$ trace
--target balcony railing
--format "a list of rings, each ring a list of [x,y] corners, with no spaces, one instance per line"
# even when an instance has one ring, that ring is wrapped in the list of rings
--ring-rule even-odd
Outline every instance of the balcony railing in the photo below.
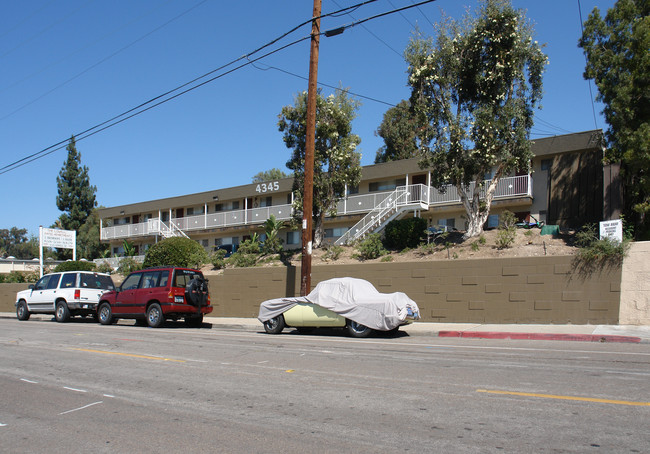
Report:
[[[101,239],[105,240],[159,235],[164,237],[164,232],[169,231],[175,228],[185,232],[244,225],[262,224],[273,214],[277,220],[290,220],[292,215],[292,208],[290,204],[242,210],[225,211],[172,219],[166,222],[156,219],[150,219],[146,222],[134,224],[126,224],[102,228]],[[393,191],[387,191],[348,197],[338,202],[337,207],[337,215],[369,213],[390,195]],[[455,187],[450,185],[442,192],[430,187],[427,195],[425,185],[411,185],[410,193],[414,201],[422,202],[430,206],[435,205],[456,204],[460,202],[460,198]],[[528,196],[532,196],[532,178],[528,175],[503,178],[499,181],[495,192],[494,199],[498,199]],[[490,180],[486,180],[485,188]]]

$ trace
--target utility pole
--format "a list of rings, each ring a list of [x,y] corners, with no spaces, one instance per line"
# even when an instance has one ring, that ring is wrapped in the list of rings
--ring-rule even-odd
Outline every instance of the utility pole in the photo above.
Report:
[[[320,30],[321,0],[314,0],[313,8],[309,72],[306,129],[305,160],[305,170],[303,198],[302,243],[301,282],[301,296],[305,296],[311,292],[312,237],[313,188],[313,176],[315,145],[316,111],[317,89],[318,56],[319,52]]]

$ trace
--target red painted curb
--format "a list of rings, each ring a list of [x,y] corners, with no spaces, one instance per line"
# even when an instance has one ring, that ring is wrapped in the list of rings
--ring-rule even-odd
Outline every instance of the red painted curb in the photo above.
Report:
[[[480,338],[487,339],[501,339],[524,340],[547,340],[570,341],[597,342],[639,343],[641,342],[641,338],[637,337],[613,335],[576,334],[538,333],[499,332],[456,331],[440,331],[438,337]]]

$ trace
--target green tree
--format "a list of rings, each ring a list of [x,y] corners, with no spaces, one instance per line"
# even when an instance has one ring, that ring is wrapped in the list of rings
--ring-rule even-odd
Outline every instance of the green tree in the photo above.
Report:
[[[609,127],[605,134],[607,145],[606,158],[612,162],[621,162],[621,173],[624,183],[625,204],[624,211],[626,218],[635,224],[637,238],[650,238],[650,144],[650,13],[650,3],[646,0],[618,0],[602,19],[598,8],[594,9],[585,23],[583,34],[579,42],[585,53],[587,61],[584,77],[595,81],[599,91],[597,99],[604,103],[604,115]]]
[[[475,16],[468,13],[462,23],[447,19],[438,24],[436,40],[417,36],[412,39],[405,53],[408,64],[408,82],[412,91],[411,100],[418,124],[418,143],[424,155],[421,166],[433,168],[432,183],[442,191],[449,183],[457,189],[467,216],[468,226],[465,238],[480,235],[488,215],[498,180],[512,172],[529,170],[532,153],[530,149],[529,132],[533,124],[533,111],[542,97],[542,75],[547,59],[537,42],[532,39],[533,30],[522,11],[513,9],[508,0],[484,0]],[[483,181],[486,175],[493,175],[487,184]]]
[[[92,260],[98,258],[104,257],[109,249],[109,245],[100,242],[100,221],[98,213],[96,209],[93,209],[83,225],[79,228],[77,236],[77,256]]]
[[[12,256],[21,259],[31,259],[39,256],[39,241],[37,237],[33,236],[28,238],[27,233],[27,229],[23,229],[15,227],[11,227],[10,229],[0,229],[0,257]]]
[[[361,140],[358,136],[352,133],[352,123],[360,103],[348,97],[347,92],[338,88],[335,93],[326,98],[319,92],[317,96],[312,213],[315,233],[313,241],[314,248],[320,247],[324,236],[324,216],[335,215],[337,203],[345,194],[345,187],[358,185],[361,177],[360,154],[356,150]],[[280,132],[284,132],[283,139],[286,147],[293,150],[291,158],[287,163],[287,167],[294,172],[293,192],[297,194],[293,204],[297,212],[301,212],[304,188],[305,137],[306,133],[307,91],[296,95],[294,106],[284,106],[280,114],[278,125]]]
[[[411,158],[419,156],[417,138],[417,124],[408,101],[402,100],[398,105],[387,110],[384,116],[381,124],[374,134],[384,139],[384,145],[376,152],[375,163],[380,163]]]
[[[265,221],[264,226],[265,233],[266,237],[263,246],[263,251],[268,254],[279,253],[282,249],[282,240],[279,236],[279,232],[284,225],[284,221],[279,220],[278,221],[272,213],[269,218]]]
[[[277,168],[273,168],[273,169],[262,171],[258,173],[252,177],[252,183],[259,183],[277,180],[282,179],[289,177],[289,175]]]
[[[96,187],[90,185],[87,166],[81,166],[81,155],[77,150],[74,136],[72,136],[66,150],[69,152],[67,158],[62,167],[57,178],[58,193],[56,199],[57,208],[64,212],[59,218],[61,227],[66,230],[73,230],[78,231],[80,227],[84,224],[96,205],[95,195],[96,191]]]

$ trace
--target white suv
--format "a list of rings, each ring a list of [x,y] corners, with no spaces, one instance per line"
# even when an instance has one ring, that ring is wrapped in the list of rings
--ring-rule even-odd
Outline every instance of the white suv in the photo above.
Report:
[[[91,315],[96,318],[96,307],[101,296],[104,292],[116,289],[109,274],[81,271],[67,272],[53,273],[45,275],[34,284],[29,285],[29,289],[17,293],[16,303],[16,315],[19,320],[29,320],[31,313],[54,314],[57,322],[68,322],[71,316],[80,315],[84,316]]]

